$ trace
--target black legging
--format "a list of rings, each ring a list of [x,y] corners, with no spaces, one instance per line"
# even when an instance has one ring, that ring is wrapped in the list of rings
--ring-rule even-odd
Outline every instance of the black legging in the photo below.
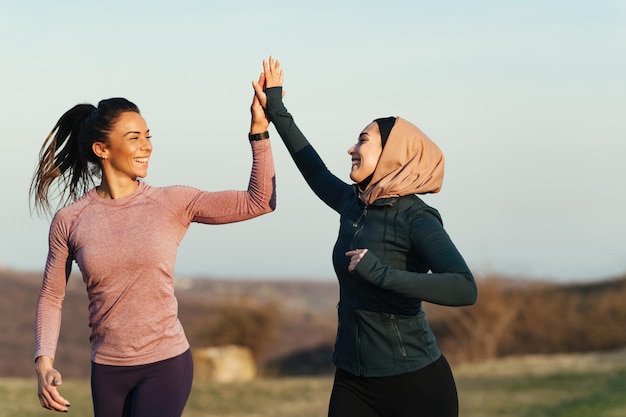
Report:
[[[329,406],[328,417],[458,417],[458,397],[455,382],[447,360],[442,356],[431,364],[417,371],[401,375],[384,377],[359,377],[340,369],[336,370]]]
[[[180,417],[190,393],[193,377],[193,362],[190,350],[173,358],[145,365],[131,366],[113,366],[97,364],[92,362],[91,381],[94,410],[95,417]]]

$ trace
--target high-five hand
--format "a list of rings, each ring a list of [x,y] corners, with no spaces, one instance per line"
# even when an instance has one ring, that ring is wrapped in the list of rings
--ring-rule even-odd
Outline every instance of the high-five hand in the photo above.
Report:
[[[262,92],[265,82],[265,78],[264,73],[261,73],[258,81],[253,82],[253,87],[255,91],[250,109],[251,111],[251,120],[250,133],[254,134],[263,132],[268,130],[269,125],[269,121],[266,116],[264,109],[264,104],[266,103],[261,103],[259,96],[257,92],[257,87],[258,85]]]
[[[284,77],[284,70],[280,68],[280,61],[271,56],[270,55],[269,60],[263,60],[263,72],[258,81],[252,83],[257,97],[261,105],[265,108],[267,99],[266,100],[265,88],[268,88],[282,86]],[[284,98],[284,90],[282,95]]]
[[[266,82],[266,88],[281,86],[283,85],[284,71],[280,67],[280,61],[272,56],[270,56],[268,61],[266,60],[263,61],[263,65]]]

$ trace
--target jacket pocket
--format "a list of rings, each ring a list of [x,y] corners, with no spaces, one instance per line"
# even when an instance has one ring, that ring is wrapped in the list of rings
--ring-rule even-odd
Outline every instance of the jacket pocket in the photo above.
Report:
[[[389,313],[360,310],[355,310],[356,323],[359,335],[359,348],[362,364],[365,371],[377,372],[383,370],[398,372],[409,372],[424,366],[437,358],[440,354],[435,337],[425,317],[424,312],[409,316]]]

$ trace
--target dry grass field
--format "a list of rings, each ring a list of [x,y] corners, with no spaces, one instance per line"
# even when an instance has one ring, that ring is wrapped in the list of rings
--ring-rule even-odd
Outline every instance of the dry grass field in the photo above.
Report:
[[[459,390],[461,417],[626,417],[626,275],[612,280],[579,284],[532,283],[495,277],[484,277],[479,280],[479,300],[475,306],[455,309],[426,305],[429,320],[455,373]],[[331,353],[336,323],[337,286],[335,282],[298,282],[222,281],[203,279],[178,280],[179,313],[193,347],[235,344],[251,348],[263,377],[250,382],[223,384],[196,380],[184,417],[215,416],[242,417],[325,416],[332,379]],[[51,416],[38,403],[32,362],[34,308],[41,279],[40,274],[0,270],[0,417]],[[64,305],[63,324],[56,363],[64,376],[63,394],[72,401],[71,416],[92,416],[88,378],[89,354],[85,290],[80,278],[73,276],[70,280]]]
[[[460,401],[460,417],[626,417],[626,349],[614,352],[560,355],[534,355],[493,360],[478,364],[463,365],[455,369]],[[251,382],[223,384],[199,382],[195,384],[183,417],[325,417],[332,378],[325,377],[274,378],[260,379]],[[32,379],[15,379],[5,378],[0,380],[0,417],[21,417],[52,416],[51,412],[41,409],[36,398],[36,381]],[[88,381],[83,380],[70,380],[64,382],[63,393],[72,403],[71,416],[92,416]]]

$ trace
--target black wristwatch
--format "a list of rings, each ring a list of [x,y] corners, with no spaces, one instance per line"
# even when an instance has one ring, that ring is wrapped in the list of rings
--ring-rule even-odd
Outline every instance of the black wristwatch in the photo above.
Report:
[[[264,131],[264,132],[253,134],[250,133],[248,136],[249,137],[249,141],[257,141],[265,139],[267,139],[270,137],[268,131]]]

